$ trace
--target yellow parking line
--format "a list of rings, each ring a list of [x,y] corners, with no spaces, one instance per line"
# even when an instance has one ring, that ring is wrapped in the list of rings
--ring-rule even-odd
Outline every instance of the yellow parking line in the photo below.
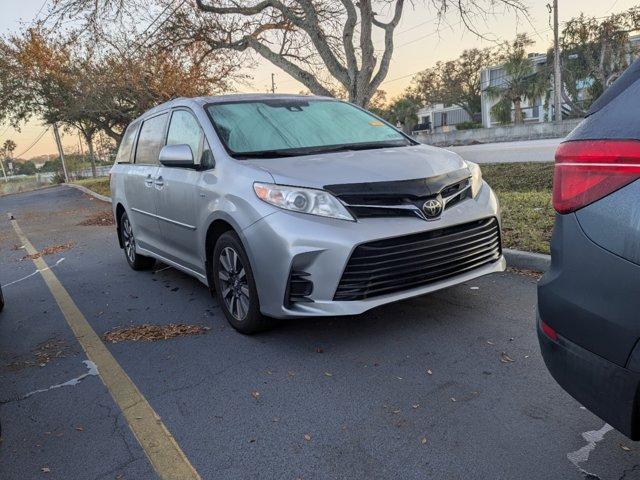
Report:
[[[34,258],[33,261],[58,304],[68,324],[90,360],[97,365],[100,377],[118,406],[137,440],[160,478],[186,480],[201,478],[189,461],[171,434],[145,398],[109,351],[78,308],[66,290],[42,258]],[[27,238],[16,221],[11,222],[16,233],[28,254],[35,255],[37,251]]]

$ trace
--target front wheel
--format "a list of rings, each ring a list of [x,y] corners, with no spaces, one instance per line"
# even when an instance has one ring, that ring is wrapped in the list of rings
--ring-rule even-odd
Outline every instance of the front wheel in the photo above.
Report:
[[[146,270],[152,268],[155,263],[155,259],[141,255],[136,252],[136,242],[132,226],[126,212],[124,212],[121,217],[120,222],[120,233],[122,236],[122,242],[126,259],[130,267],[134,270]]]
[[[272,323],[271,319],[262,315],[260,311],[258,295],[251,267],[246,253],[238,236],[233,232],[225,232],[218,240],[214,248],[213,257],[213,279],[219,304],[231,326],[240,332],[246,334],[252,334],[269,328]]]

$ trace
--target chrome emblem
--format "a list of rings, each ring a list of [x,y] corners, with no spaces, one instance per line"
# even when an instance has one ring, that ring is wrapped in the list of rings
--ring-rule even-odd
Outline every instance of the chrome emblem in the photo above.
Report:
[[[443,210],[443,203],[441,199],[438,198],[434,199],[426,200],[422,207],[422,211],[427,219],[433,219],[438,218],[441,214]]]

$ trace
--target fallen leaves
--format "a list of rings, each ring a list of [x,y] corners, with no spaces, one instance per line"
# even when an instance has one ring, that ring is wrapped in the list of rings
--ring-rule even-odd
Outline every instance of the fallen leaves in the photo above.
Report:
[[[128,327],[120,327],[104,334],[102,338],[106,341],[113,343],[125,341],[154,341],[165,340],[181,336],[201,335],[207,332],[211,328],[198,325],[175,324],[159,325],[143,324],[143,325]]]
[[[619,446],[622,450],[628,452],[632,450],[631,448],[621,443],[620,442]]]
[[[41,251],[34,254],[25,255],[22,260],[28,259],[33,260],[41,257],[60,253],[68,250],[75,246],[75,242],[68,242],[64,244],[53,245],[45,247]]]
[[[258,400],[260,397],[260,393],[257,391],[255,390],[251,392],[251,396],[256,400]]]
[[[519,269],[511,267],[507,267],[507,271],[515,273],[521,275],[528,276],[534,278],[538,280],[542,277],[543,273],[542,272],[525,269]]]
[[[433,373],[431,369],[428,369],[427,372],[428,375],[432,375]]]
[[[65,341],[57,338],[53,337],[37,345],[37,347],[32,351],[33,357],[28,359],[15,361],[7,365],[7,369],[11,371],[18,371],[30,367],[44,367],[51,361],[58,358],[63,358],[72,354],[71,349]]]
[[[503,363],[512,363],[516,361],[510,357],[506,352],[502,352],[500,356],[500,361]]]
[[[113,214],[110,210],[105,210],[96,213],[88,217],[84,220],[78,223],[79,226],[114,226],[115,222]]]
[[[421,440],[421,444],[423,444],[423,445],[427,443],[427,439],[426,437],[422,437]]]
[[[45,466],[46,467],[42,467],[41,470],[44,473],[50,473],[51,471],[51,469],[50,468]]]
[[[310,442],[312,439],[311,435],[307,434],[304,434],[304,437],[305,441]]]

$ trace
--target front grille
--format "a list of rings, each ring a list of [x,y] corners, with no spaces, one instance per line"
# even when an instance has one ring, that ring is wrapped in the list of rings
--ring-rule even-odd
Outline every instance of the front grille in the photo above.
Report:
[[[334,296],[334,300],[359,300],[424,286],[474,269],[497,260],[501,254],[500,233],[497,219],[492,217],[470,223],[362,244],[356,247],[349,260]]]
[[[441,197],[446,200],[445,209],[469,197],[470,173],[466,167],[449,173],[426,178],[396,181],[372,182],[360,184],[349,184],[327,185],[324,188],[340,199],[355,218],[396,217],[402,217],[425,218],[421,213],[421,209],[425,201]]]

